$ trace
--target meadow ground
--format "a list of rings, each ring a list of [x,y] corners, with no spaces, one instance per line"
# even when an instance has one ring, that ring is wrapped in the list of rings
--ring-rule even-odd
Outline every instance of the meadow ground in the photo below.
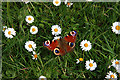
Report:
[[[85,2],[79,3],[74,3],[72,7],[68,7],[63,3],[59,6],[58,7],[49,2],[39,3],[41,2],[31,2],[27,4],[26,4],[22,2],[3,2],[2,5],[2,20],[3,26],[12,27],[14,28],[16,32],[16,36],[14,38],[10,39],[6,38],[3,32],[2,35],[2,78],[5,79],[12,79],[14,78],[16,80],[21,79],[25,80],[30,79],[32,80],[37,79],[42,75],[52,79],[52,78],[77,79],[92,79],[97,78],[102,80],[105,79],[106,74],[110,71],[114,72],[118,75],[119,75],[113,67],[109,68],[107,67],[112,64],[111,63],[112,58],[113,59],[120,59],[120,35],[113,33],[111,27],[112,26],[114,22],[119,22],[120,20],[120,3],[116,2],[112,3],[90,3]],[[56,25],[56,24],[60,26],[62,30],[61,36],[63,37],[69,33],[70,31],[75,30],[78,32],[76,43],[76,45],[74,51],[70,53],[68,53],[64,56],[57,56],[52,52],[43,47],[43,42],[47,40],[52,40],[54,36],[52,35],[51,30],[52,25]],[[25,43],[30,40],[36,43],[37,49],[36,47],[36,52],[41,54],[38,56],[38,60],[33,60],[31,54],[32,56],[32,52],[28,52],[25,48]],[[88,70],[85,68],[85,64],[86,60],[90,60],[90,59],[94,60],[97,64],[97,68],[93,71]],[[82,51],[80,44],[82,40],[87,40],[91,42],[92,44],[92,49],[89,51]],[[29,15],[32,15],[35,19],[33,23],[29,24],[26,23],[25,18],[25,17]],[[37,26],[39,31],[38,32],[38,33],[34,35],[30,33],[30,27],[34,25]],[[76,64],[76,59],[80,58],[80,57],[84,59],[83,61],[78,64]]]

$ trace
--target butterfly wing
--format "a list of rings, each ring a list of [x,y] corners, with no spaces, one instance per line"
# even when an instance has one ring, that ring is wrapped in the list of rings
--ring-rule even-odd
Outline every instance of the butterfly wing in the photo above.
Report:
[[[77,31],[71,31],[68,35],[64,37],[64,39],[67,43],[68,44],[66,48],[66,52],[69,52],[73,50],[75,46],[76,39],[77,33]]]
[[[64,49],[63,47],[62,49],[61,43],[61,39],[59,40],[55,40],[49,41],[49,40],[44,42],[43,45],[45,47],[54,52],[55,55],[61,55],[65,53],[66,53]]]
[[[74,43],[76,40],[77,31],[71,31],[68,35],[64,37],[65,41]]]

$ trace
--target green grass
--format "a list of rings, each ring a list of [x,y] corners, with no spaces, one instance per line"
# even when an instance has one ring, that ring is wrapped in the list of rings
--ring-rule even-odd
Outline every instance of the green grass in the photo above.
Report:
[[[4,33],[2,33],[2,66],[2,75],[3,79],[10,79],[14,78],[16,80],[21,79],[25,80],[30,79],[32,80],[37,79],[42,75],[47,77],[48,78],[66,78],[77,79],[82,78],[86,79],[86,80],[91,78],[92,79],[97,78],[102,80],[105,79],[107,72],[111,70],[111,71],[116,72],[116,71],[112,66],[109,70],[108,67],[111,63],[112,58],[113,59],[120,59],[120,35],[118,35],[112,32],[111,27],[114,22],[120,21],[120,4],[118,3],[74,3],[72,8],[67,8],[65,4],[63,3],[58,7],[54,6],[53,3],[46,3],[48,2],[43,3],[39,3],[37,2],[25,4],[21,2],[22,3],[8,2],[4,2],[3,4],[2,2],[2,6],[3,12],[2,10],[3,25],[5,25],[9,27],[13,27],[16,31],[16,36],[12,39],[7,39],[4,35]],[[76,44],[74,51],[65,55],[66,56],[55,56],[53,52],[50,51],[43,47],[43,42],[46,40],[52,40],[53,38],[51,31],[51,26],[56,24],[61,26],[62,30],[62,32],[61,36],[63,37],[69,33],[70,31],[75,30],[78,32]],[[27,41],[30,40],[34,41],[37,45],[36,53],[40,53],[38,60],[32,60],[32,52],[28,52],[25,48],[25,42]],[[86,39],[89,40],[92,44],[92,49],[88,52],[82,51],[81,47],[79,46],[81,41]],[[86,70],[85,65],[85,61],[90,59],[93,59],[97,64],[98,67],[94,71]],[[35,19],[35,21],[31,24],[27,25],[25,19],[26,15],[32,15]],[[30,34],[30,28],[33,24],[34,25],[38,27],[39,31],[36,35],[34,35]],[[76,59],[82,57],[83,57],[84,61],[79,63],[80,64],[76,64]],[[20,70],[24,68],[29,68],[25,70]]]

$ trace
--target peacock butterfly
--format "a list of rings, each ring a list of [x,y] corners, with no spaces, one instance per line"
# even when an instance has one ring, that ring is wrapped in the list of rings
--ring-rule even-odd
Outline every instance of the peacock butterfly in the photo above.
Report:
[[[61,55],[62,56],[71,51],[74,49],[76,40],[77,32],[78,31],[72,31],[70,32],[69,33],[69,34],[63,38],[62,38],[55,40],[50,41],[48,40],[43,43],[43,46],[54,52],[55,55]]]

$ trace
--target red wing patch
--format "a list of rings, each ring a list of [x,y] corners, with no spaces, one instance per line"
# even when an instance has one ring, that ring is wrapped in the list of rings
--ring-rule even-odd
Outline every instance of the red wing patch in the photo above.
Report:
[[[53,40],[49,45],[46,45],[44,41],[43,46],[47,47],[49,50],[53,51],[58,45],[58,41],[57,40]]]
[[[71,36],[67,35],[69,36],[64,37],[65,41],[69,42],[73,42],[72,43],[76,41],[76,36]]]

